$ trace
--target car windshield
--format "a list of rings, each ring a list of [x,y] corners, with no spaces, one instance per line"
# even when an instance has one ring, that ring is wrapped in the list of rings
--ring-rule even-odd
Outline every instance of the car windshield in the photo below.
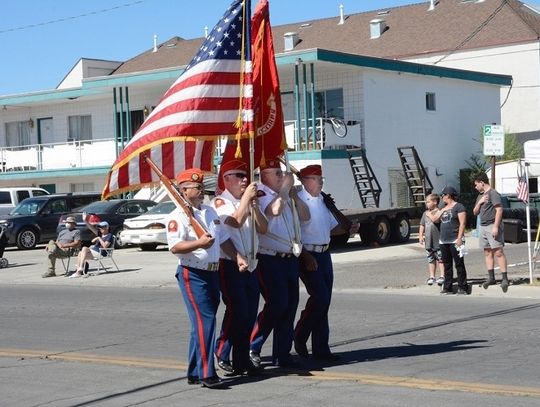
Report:
[[[43,207],[46,202],[45,200],[38,200],[26,199],[14,208],[10,213],[10,215],[34,215]]]
[[[171,202],[162,202],[152,208],[146,213],[147,215],[154,214],[168,214],[173,211],[176,207],[175,203]]]
[[[106,213],[115,203],[111,201],[98,201],[89,204],[80,209],[81,212],[94,213]]]

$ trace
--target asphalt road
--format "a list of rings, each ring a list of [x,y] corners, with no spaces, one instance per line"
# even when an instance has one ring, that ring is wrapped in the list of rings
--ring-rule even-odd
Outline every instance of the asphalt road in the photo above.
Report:
[[[300,359],[301,369],[286,371],[267,366],[260,377],[233,380],[227,390],[213,391],[186,384],[185,373],[189,324],[173,276],[174,258],[164,250],[150,254],[131,249],[117,251],[117,260],[123,272],[104,274],[86,279],[40,278],[44,263],[42,250],[26,252],[10,250],[5,254],[13,266],[0,272],[0,406],[178,406],[237,405],[270,406],[281,405],[311,406],[327,404],[343,406],[461,406],[465,405],[492,406],[537,406],[540,402],[540,358],[536,350],[539,334],[540,287],[525,288],[523,284],[512,286],[504,297],[497,286],[485,291],[475,286],[472,296],[439,296],[436,288],[425,286],[425,265],[421,249],[413,244],[376,249],[344,250],[334,256],[336,265],[336,284],[330,316],[332,350],[342,357],[339,363],[326,365]],[[472,282],[484,275],[481,253],[472,250],[467,259]],[[523,260],[524,244],[506,247],[511,262]],[[517,283],[527,268],[518,266],[512,274]],[[268,341],[262,353],[267,363],[272,345]],[[302,289],[301,306],[306,298]]]

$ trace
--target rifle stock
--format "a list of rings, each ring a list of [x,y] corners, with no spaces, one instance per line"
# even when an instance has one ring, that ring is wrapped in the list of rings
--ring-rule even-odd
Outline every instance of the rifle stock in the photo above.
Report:
[[[210,234],[193,215],[191,204],[189,204],[169,178],[163,174],[163,173],[159,168],[147,155],[143,157],[153,171],[157,174],[161,182],[166,189],[167,192],[172,201],[176,204],[178,208],[182,209],[186,215],[198,238]]]

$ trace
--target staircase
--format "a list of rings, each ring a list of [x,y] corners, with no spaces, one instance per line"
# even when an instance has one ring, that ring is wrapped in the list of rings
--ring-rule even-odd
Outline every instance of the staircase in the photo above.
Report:
[[[426,196],[432,192],[433,186],[423,165],[414,146],[404,146],[397,148],[399,156],[407,183],[414,205],[418,207],[424,207]]]
[[[364,208],[373,207],[378,208],[381,191],[380,185],[366,157],[365,149],[362,148],[346,149],[348,156],[353,176],[361,202]]]

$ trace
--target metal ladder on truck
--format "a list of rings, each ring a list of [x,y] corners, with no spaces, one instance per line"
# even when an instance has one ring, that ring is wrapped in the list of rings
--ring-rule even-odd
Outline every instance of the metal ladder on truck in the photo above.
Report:
[[[356,187],[362,204],[364,208],[373,207],[378,208],[381,191],[380,185],[367,159],[365,149],[362,148],[346,149],[348,155],[351,168]]]
[[[397,147],[399,157],[402,165],[406,181],[413,200],[414,206],[423,207],[425,203],[426,196],[432,192],[433,186],[414,146]]]

